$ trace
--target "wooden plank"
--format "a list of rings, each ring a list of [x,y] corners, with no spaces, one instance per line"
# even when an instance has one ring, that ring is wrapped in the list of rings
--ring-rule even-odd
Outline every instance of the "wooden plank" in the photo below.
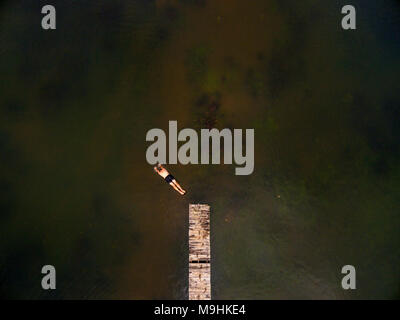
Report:
[[[210,206],[205,204],[190,204],[189,207],[189,300],[211,300],[211,272],[210,237]]]

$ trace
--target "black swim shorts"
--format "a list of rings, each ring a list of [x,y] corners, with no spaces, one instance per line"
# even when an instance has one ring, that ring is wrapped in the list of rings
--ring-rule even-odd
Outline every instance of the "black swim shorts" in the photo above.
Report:
[[[165,177],[165,181],[168,183],[171,183],[173,179],[175,179],[170,173],[169,175]]]

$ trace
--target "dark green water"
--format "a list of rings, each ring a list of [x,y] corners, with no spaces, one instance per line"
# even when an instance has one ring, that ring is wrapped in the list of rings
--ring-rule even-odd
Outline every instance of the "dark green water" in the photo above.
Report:
[[[2,1],[0,7],[0,295],[6,298],[63,298],[187,299],[187,209],[189,202],[211,204],[212,272],[213,299],[323,299],[400,298],[400,83],[400,2],[392,0],[370,1],[352,0],[357,9],[357,31],[344,31],[340,28],[341,8],[347,1],[288,0],[272,1],[183,1],[52,1],[57,10],[57,30],[45,31],[40,28],[42,1]],[[181,198],[153,173],[145,158],[147,131],[153,128],[168,129],[168,120],[178,120],[178,127],[255,128],[255,172],[249,176],[235,176],[233,165],[167,166],[189,192]],[[57,272],[57,289],[49,293],[41,289],[41,267],[46,264],[55,265]],[[355,265],[357,272],[357,290],[345,292],[341,287],[341,267],[347,264]]]

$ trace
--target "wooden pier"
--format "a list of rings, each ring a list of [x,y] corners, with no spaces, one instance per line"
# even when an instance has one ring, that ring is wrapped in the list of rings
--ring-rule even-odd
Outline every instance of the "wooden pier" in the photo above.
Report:
[[[205,204],[190,204],[189,207],[189,300],[211,300],[211,270],[210,239],[210,206]]]

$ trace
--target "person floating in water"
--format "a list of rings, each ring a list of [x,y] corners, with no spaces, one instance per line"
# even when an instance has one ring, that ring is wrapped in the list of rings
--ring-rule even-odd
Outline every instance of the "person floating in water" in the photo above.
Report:
[[[180,185],[172,175],[160,164],[158,164],[158,165],[154,167],[154,171],[159,174],[162,178],[178,192],[182,195],[183,195],[187,192],[186,191],[182,189]]]

